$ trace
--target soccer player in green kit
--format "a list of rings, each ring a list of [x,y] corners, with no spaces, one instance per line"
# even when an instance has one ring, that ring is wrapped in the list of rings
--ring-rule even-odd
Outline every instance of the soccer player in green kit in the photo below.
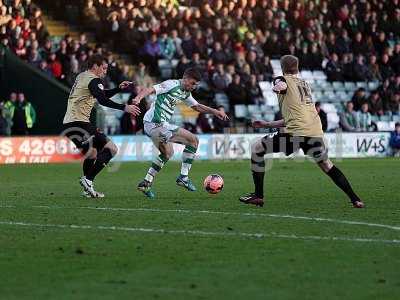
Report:
[[[177,185],[185,188],[190,191],[197,191],[188,175],[197,151],[199,140],[194,134],[185,129],[169,123],[174,111],[176,105],[180,100],[196,111],[203,113],[210,113],[223,120],[227,120],[228,116],[223,112],[199,103],[192,97],[191,92],[196,89],[201,79],[201,75],[199,71],[193,68],[190,68],[185,71],[182,79],[178,80],[168,80],[149,88],[143,88],[132,103],[138,105],[143,98],[154,93],[156,94],[156,99],[144,116],[144,133],[151,138],[154,144],[160,152],[160,155],[154,159],[143,180],[138,185],[138,190],[143,192],[147,197],[151,198],[155,197],[154,193],[151,188],[154,179],[157,174],[174,154],[173,143],[177,143],[185,145],[182,157],[181,173],[176,180]]]

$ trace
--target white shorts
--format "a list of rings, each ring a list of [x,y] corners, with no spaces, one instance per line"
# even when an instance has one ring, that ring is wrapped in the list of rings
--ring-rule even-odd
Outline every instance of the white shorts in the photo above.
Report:
[[[153,142],[157,144],[159,143],[163,143],[165,144],[169,142],[171,138],[173,138],[176,134],[179,129],[179,127],[175,125],[167,123],[158,123],[146,122],[145,120],[144,125],[144,130],[145,134],[151,138]]]

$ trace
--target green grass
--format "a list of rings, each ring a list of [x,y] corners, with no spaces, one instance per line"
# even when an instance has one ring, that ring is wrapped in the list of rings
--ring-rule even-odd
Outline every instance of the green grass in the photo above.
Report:
[[[117,172],[104,171],[96,181],[96,188],[107,193],[105,200],[96,201],[80,197],[80,189],[77,182],[80,172],[80,164],[60,165],[14,165],[0,167],[0,222],[19,222],[40,224],[89,225],[93,228],[68,228],[23,226],[0,223],[0,299],[364,299],[400,299],[400,244],[380,242],[383,240],[400,240],[400,230],[379,227],[304,219],[283,218],[282,215],[316,217],[400,226],[399,159],[361,159],[336,162],[368,206],[363,210],[352,209],[345,195],[310,162],[275,161],[272,169],[266,176],[266,204],[263,208],[249,207],[238,202],[237,197],[253,189],[248,162],[196,162],[191,173],[195,184],[200,188],[204,177],[208,174],[217,172],[225,177],[225,189],[219,194],[214,196],[201,191],[194,193],[187,192],[175,185],[175,178],[179,170],[179,163],[169,163],[158,176],[155,186],[157,200],[147,200],[134,188],[146,171],[148,164],[138,163],[123,163]],[[124,231],[101,229],[95,226],[112,226],[136,228],[165,229],[165,233]],[[239,233],[262,233],[267,234],[305,236],[305,240],[270,236],[259,238],[238,236]],[[82,207],[132,208],[137,210],[95,210]],[[233,212],[238,214],[215,214],[198,212],[205,211]],[[375,242],[359,242],[355,238],[375,239]],[[199,235],[197,231],[217,233],[222,235]],[[196,231],[192,233],[167,233],[175,230]],[[324,237],[328,240],[311,239],[310,236]],[[333,236],[350,240],[332,240]],[[178,209],[190,212],[173,212]]]

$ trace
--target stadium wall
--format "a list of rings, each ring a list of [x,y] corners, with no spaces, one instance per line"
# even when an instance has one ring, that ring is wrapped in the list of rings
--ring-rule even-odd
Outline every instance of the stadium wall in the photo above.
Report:
[[[71,142],[65,138],[58,136],[43,137],[0,138],[0,164],[13,163],[44,163],[77,162],[82,158]],[[341,158],[384,157],[390,155],[389,139],[390,132],[379,132],[375,133],[325,133],[325,138],[329,151],[330,158]],[[263,134],[236,134],[226,135],[219,134],[215,135],[199,135],[199,146],[197,154],[197,158],[201,160],[237,160],[250,158],[250,146],[252,142],[263,136]],[[120,150],[113,162],[136,161],[149,161],[158,153],[147,136],[113,136],[112,140],[117,144]],[[176,144],[173,160],[180,160],[183,146]],[[294,157],[303,158],[303,154],[299,153]],[[273,157],[285,157],[278,154]]]
[[[62,130],[62,122],[65,112],[69,93],[69,89],[54,79],[49,77],[38,69],[19,59],[11,52],[7,48],[0,49],[2,54],[0,58],[0,95],[1,99],[8,99],[10,92],[23,92],[27,100],[32,103],[37,113],[37,121],[32,130],[32,134],[50,135],[59,134]]]

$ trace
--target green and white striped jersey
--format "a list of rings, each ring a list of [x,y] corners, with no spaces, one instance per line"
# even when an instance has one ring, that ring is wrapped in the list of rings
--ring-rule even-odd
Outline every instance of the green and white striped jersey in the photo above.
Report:
[[[184,90],[182,85],[181,80],[168,80],[153,86],[156,92],[156,100],[152,104],[150,108],[146,113],[144,117],[144,121],[148,122],[157,123],[169,122],[174,112],[175,107],[178,101],[182,101],[187,105],[191,107],[198,104],[198,103],[192,96],[190,92]]]

